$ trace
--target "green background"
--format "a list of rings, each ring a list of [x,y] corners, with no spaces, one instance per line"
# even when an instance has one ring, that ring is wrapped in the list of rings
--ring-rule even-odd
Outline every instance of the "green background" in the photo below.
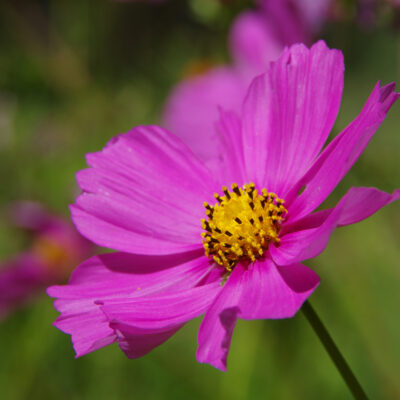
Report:
[[[205,60],[216,64],[228,61],[226,42],[230,24],[240,10],[251,6],[250,2],[232,1],[222,5],[211,0],[171,1],[161,5],[116,3],[104,0],[92,1],[49,0],[33,2],[2,2],[0,10],[0,206],[4,210],[15,200],[38,200],[55,212],[68,216],[67,206],[78,192],[74,178],[75,171],[85,167],[84,154],[101,149],[108,139],[137,125],[157,122],[169,89],[180,79],[193,60]],[[128,360],[115,344],[75,360],[70,338],[50,325],[57,315],[45,294],[36,302],[0,323],[0,398],[5,400],[32,399],[205,399],[209,398],[228,399],[348,399],[350,394],[303,315],[280,321],[239,321],[233,335],[227,374],[196,362],[195,356],[199,319],[189,323],[169,341],[140,360]],[[311,301],[371,398],[400,399],[400,245],[400,204],[392,204],[366,221],[336,231],[323,254],[307,263],[318,272],[322,281]],[[376,24],[366,29],[356,24],[353,18],[354,5],[349,4],[346,21],[328,23],[320,35],[329,45],[344,50],[346,64],[345,87],[341,110],[335,128],[337,133],[357,115],[378,79],[386,83],[400,79],[400,37],[394,26],[394,17],[389,11],[381,14]],[[327,202],[332,206],[350,186],[374,186],[390,192],[399,185],[400,105],[396,104],[360,159]],[[7,223],[4,211],[0,228],[0,257],[6,259],[27,247],[27,238]]]

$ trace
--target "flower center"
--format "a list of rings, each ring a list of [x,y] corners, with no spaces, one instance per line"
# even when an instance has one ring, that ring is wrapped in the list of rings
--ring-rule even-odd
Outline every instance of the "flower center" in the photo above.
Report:
[[[283,206],[284,200],[278,198],[276,194],[270,193],[264,188],[259,195],[254,183],[246,184],[241,188],[234,183],[230,192],[226,186],[222,187],[223,197],[215,192],[214,196],[218,202],[214,206],[204,203],[206,210],[207,219],[201,219],[202,227],[205,231],[201,233],[206,256],[211,258],[218,264],[223,267],[230,272],[239,261],[253,262],[258,258],[262,257],[271,242],[276,244],[280,243],[279,234],[282,223],[287,214],[287,210]]]

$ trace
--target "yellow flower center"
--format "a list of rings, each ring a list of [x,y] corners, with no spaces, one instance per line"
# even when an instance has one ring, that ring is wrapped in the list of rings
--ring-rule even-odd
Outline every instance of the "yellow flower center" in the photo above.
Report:
[[[270,193],[263,188],[260,195],[252,182],[240,188],[234,183],[230,192],[226,187],[221,188],[225,195],[213,194],[218,202],[214,206],[204,203],[206,210],[207,219],[201,219],[202,227],[205,231],[201,233],[206,256],[211,258],[219,265],[224,267],[227,271],[231,271],[238,262],[242,261],[253,262],[264,255],[270,243],[280,244],[279,233],[287,211],[283,205],[284,200],[278,198],[276,194]]]

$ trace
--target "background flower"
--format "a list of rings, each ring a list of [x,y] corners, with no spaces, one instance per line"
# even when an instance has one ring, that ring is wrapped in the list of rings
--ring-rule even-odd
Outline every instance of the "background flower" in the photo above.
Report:
[[[0,264],[0,320],[19,307],[32,302],[39,294],[44,292],[46,287],[52,284],[65,282],[76,265],[92,253],[93,247],[87,240],[80,236],[69,222],[44,210],[39,204],[30,202],[21,202],[13,205],[11,212],[14,225],[27,230],[31,233],[31,243],[29,249]]]
[[[311,44],[312,39],[321,27],[328,14],[329,1],[324,0],[312,1],[297,1],[287,0],[279,1],[263,0],[259,2],[259,10],[245,11],[238,16],[231,27],[229,37],[229,47],[233,64],[217,66],[199,75],[185,79],[173,89],[165,106],[163,118],[163,125],[179,136],[203,160],[208,161],[217,157],[215,147],[206,146],[202,144],[211,140],[218,140],[214,127],[215,122],[218,118],[218,107],[236,111],[240,110],[243,98],[252,79],[257,75],[264,72],[270,62],[278,58],[285,46],[298,42]]]

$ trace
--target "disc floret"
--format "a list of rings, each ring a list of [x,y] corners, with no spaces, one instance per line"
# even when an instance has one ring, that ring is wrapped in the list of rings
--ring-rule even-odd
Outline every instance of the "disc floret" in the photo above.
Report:
[[[242,189],[234,182],[229,191],[227,187],[221,187],[224,195],[214,194],[217,202],[214,206],[204,203],[207,218],[201,220],[203,230],[202,236],[206,256],[211,258],[219,265],[224,267],[227,271],[231,271],[238,262],[242,261],[253,262],[258,258],[263,257],[270,243],[278,245],[280,241],[279,236],[281,225],[287,215],[287,209],[283,206],[284,201],[275,194],[262,189],[260,194],[253,183],[245,184]]]

